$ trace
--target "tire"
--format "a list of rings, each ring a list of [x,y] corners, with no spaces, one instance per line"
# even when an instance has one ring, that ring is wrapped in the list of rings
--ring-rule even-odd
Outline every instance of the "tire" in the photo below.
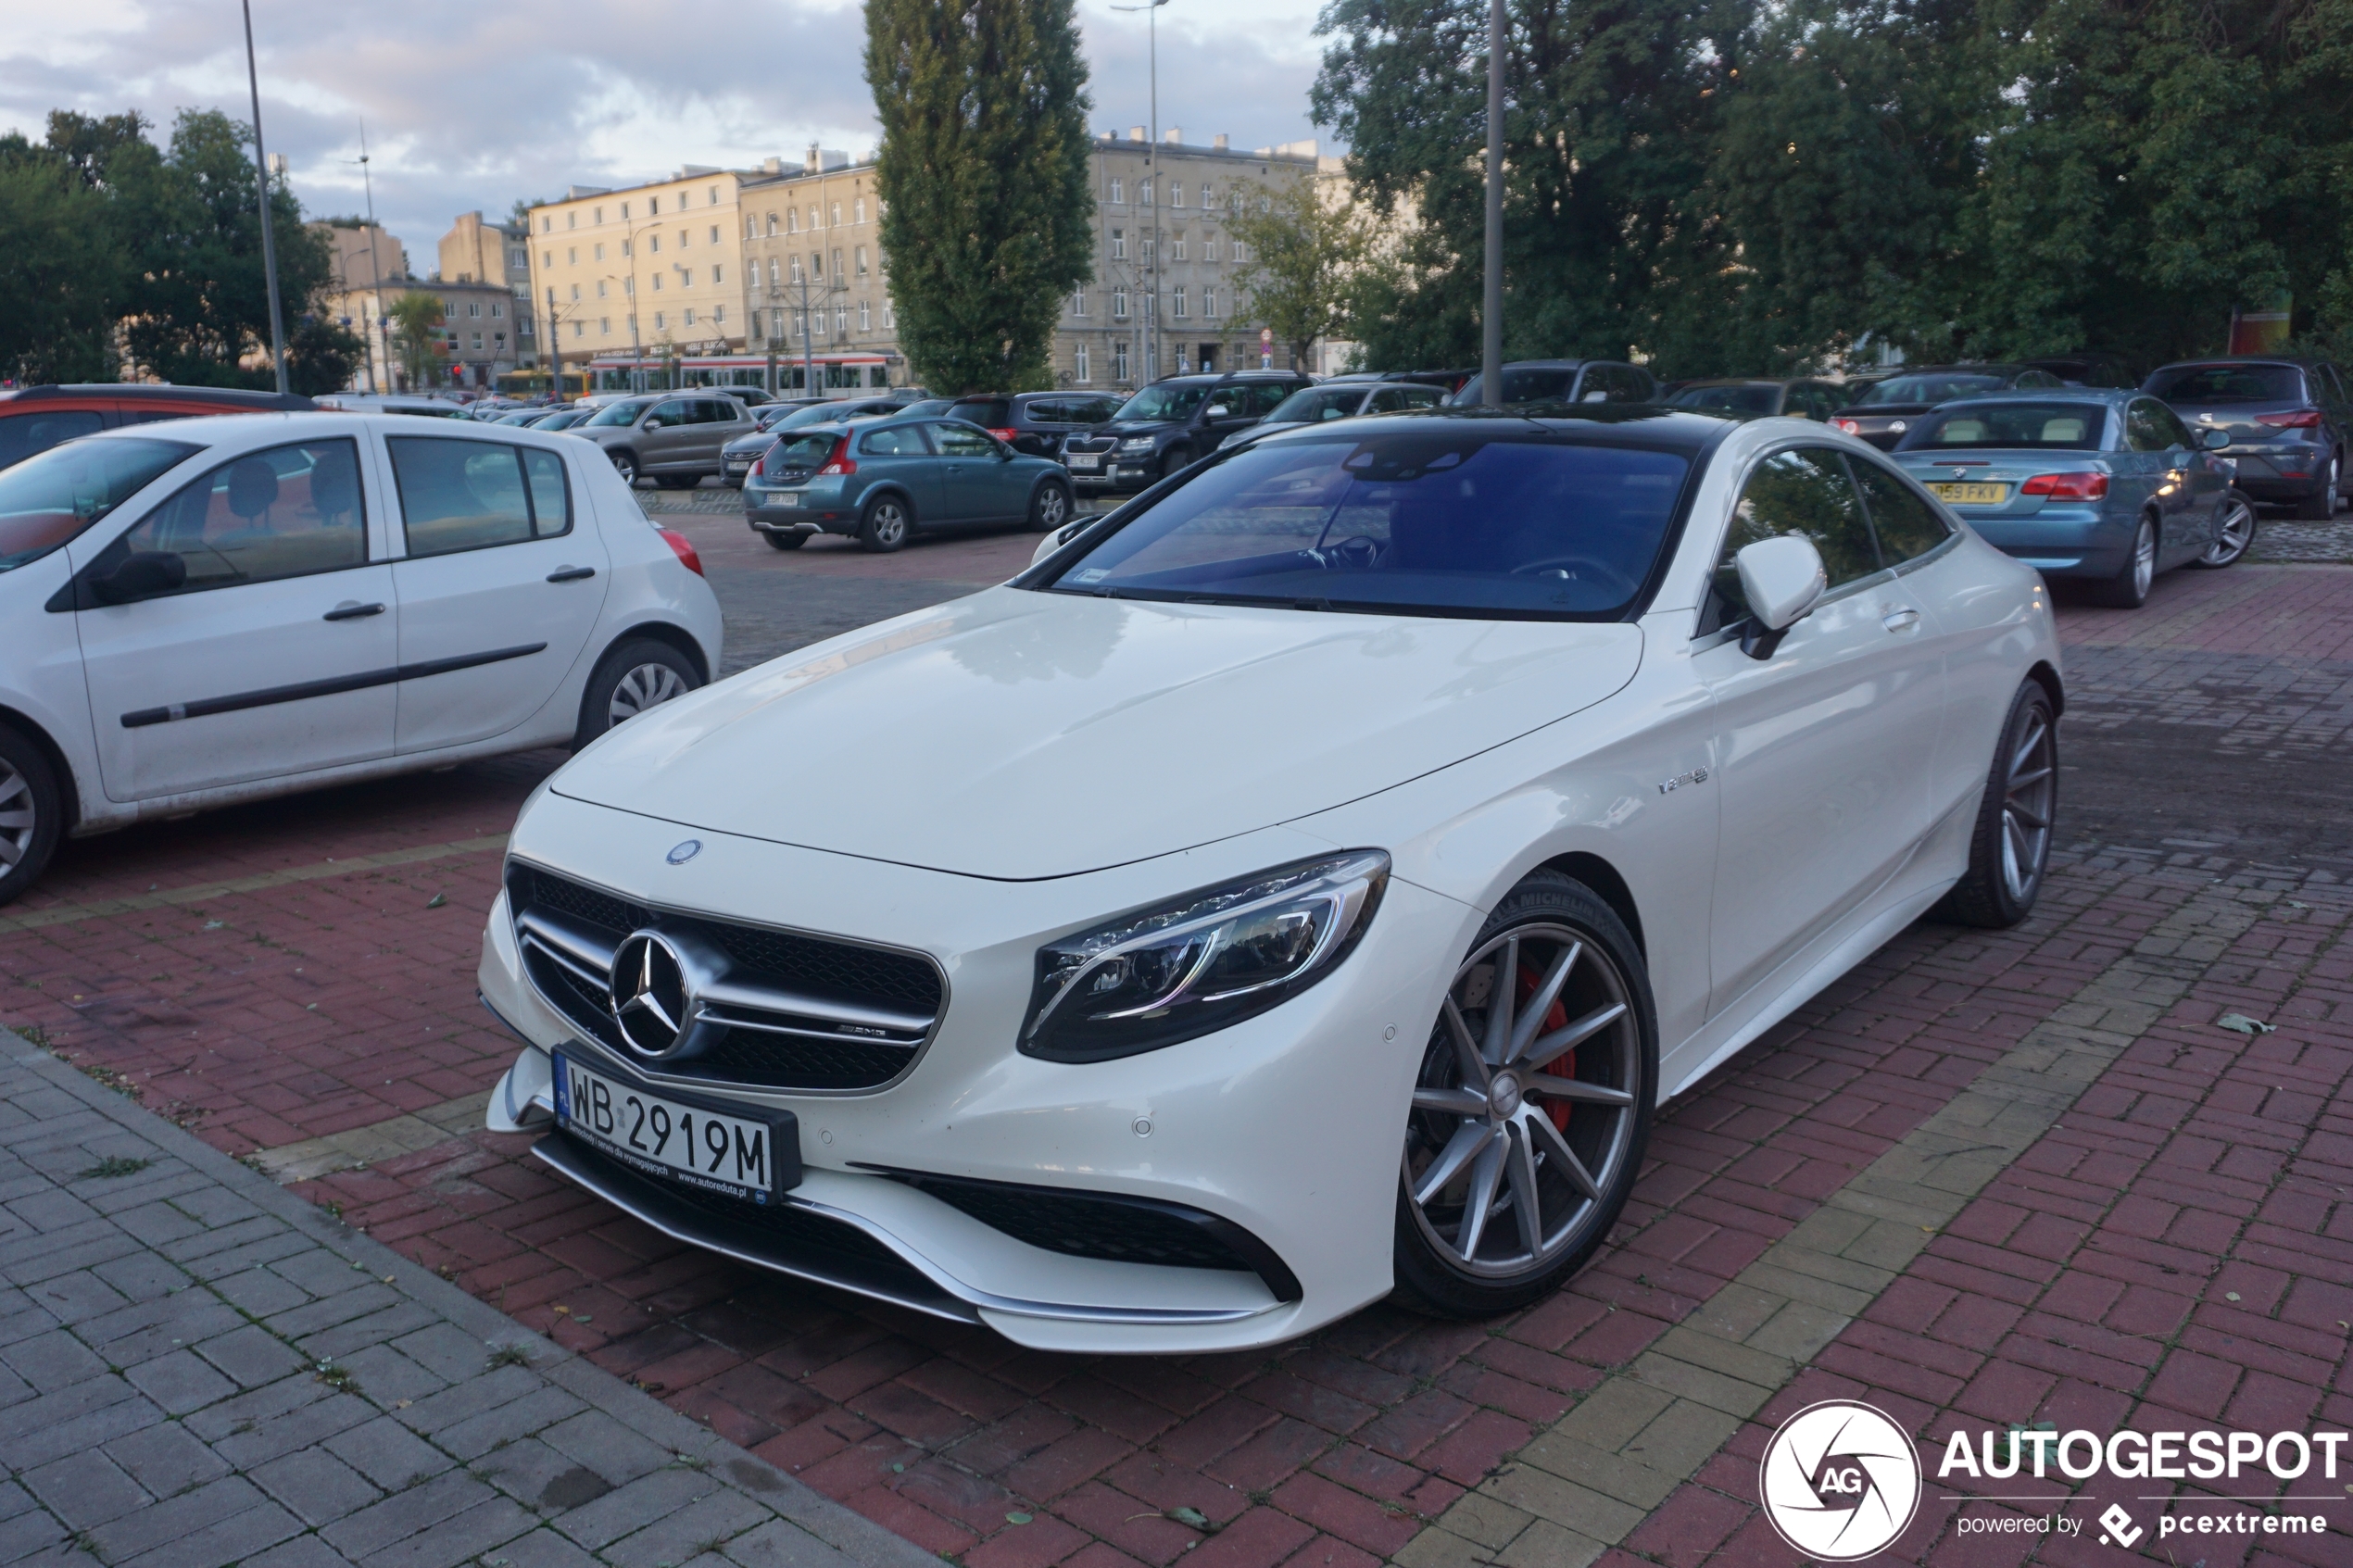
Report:
[[[585,690],[574,749],[582,748],[629,718],[698,687],[704,683],[687,658],[669,644],[642,636],[619,643],[598,661]]]
[[[34,884],[49,862],[61,837],[65,810],[57,774],[44,751],[31,739],[11,726],[0,725],[0,905],[7,904]]]
[[[684,490],[698,487],[700,476],[666,474],[656,476],[657,485],[663,490]]]
[[[2296,503],[2293,515],[2299,521],[2327,521],[2334,519],[2338,510],[2342,462],[2340,455],[2333,454],[2322,483],[2313,495],[2303,498]]]
[[[2032,910],[2045,879],[2057,808],[2057,759],[2052,697],[2040,683],[2029,678],[2015,696],[1996,746],[1971,841],[1968,872],[1930,912],[1933,918],[1955,923],[1994,930],[2016,925]]]
[[[807,541],[809,534],[798,533],[766,533],[762,534],[770,547],[782,551],[799,549]]]
[[[869,502],[862,514],[858,535],[861,546],[869,552],[888,553],[901,548],[915,526],[912,505],[904,497],[895,493],[885,493]]]
[[[2090,595],[2095,602],[2110,608],[2137,608],[2145,604],[2154,582],[2158,547],[2156,520],[2145,515],[2137,525],[2133,548],[2117,575],[2094,584]]]
[[[1434,1316],[1477,1320],[1525,1308],[1558,1287],[1599,1250],[1622,1210],[1642,1160],[1656,1098],[1656,1022],[1641,953],[1618,916],[1587,886],[1559,872],[1540,870],[1513,889],[1482,924],[1426,1043],[1405,1125],[1394,1239],[1395,1299]],[[1516,1018],[1496,1021],[1485,1000],[1507,966]],[[1506,1031],[1491,1047],[1483,1039],[1491,1023]],[[1532,1192],[1533,1224],[1519,1223]],[[1571,1094],[1552,1092],[1555,1084],[1582,1085]]]
[[[2201,569],[2219,570],[2234,564],[2245,557],[2256,540],[2259,523],[2253,502],[2242,493],[2233,489],[2226,492],[2221,506],[2221,519],[2217,540],[2192,564]]]
[[[1173,476],[1188,467],[1192,459],[1188,452],[1181,448],[1172,450],[1165,454],[1160,465],[1159,477],[1164,480]]]
[[[610,460],[617,473],[626,486],[634,487],[641,476],[637,461],[634,454],[625,450],[615,450],[610,455]]]
[[[1075,503],[1069,488],[1058,481],[1049,479],[1038,486],[1031,502],[1026,526],[1033,533],[1049,533],[1066,525],[1075,512]]]

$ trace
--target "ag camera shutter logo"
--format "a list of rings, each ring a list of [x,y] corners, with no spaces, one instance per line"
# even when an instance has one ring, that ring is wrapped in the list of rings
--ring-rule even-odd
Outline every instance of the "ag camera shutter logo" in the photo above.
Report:
[[[1910,1523],[1921,1494],[1921,1470],[1914,1443],[1892,1419],[1875,1407],[1849,1400],[1827,1400],[1805,1408],[1784,1422],[1769,1442],[1760,1466],[1760,1496],[1769,1522],[1787,1543],[1803,1554],[1826,1562],[1853,1562],[1874,1555],[1894,1542]]]

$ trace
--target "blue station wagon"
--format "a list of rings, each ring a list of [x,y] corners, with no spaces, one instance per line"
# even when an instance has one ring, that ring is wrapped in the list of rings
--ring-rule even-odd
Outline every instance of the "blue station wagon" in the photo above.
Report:
[[[748,523],[777,549],[796,549],[819,532],[853,536],[869,551],[896,551],[919,529],[1021,524],[1043,533],[1067,524],[1075,512],[1070,481],[1059,461],[1021,454],[980,427],[960,420],[901,416],[784,430],[742,485]]]

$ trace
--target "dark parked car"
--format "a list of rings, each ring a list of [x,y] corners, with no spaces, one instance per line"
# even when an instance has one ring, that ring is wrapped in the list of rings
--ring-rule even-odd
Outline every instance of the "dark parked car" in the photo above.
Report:
[[[2028,359],[2025,364],[2048,371],[2070,387],[2132,390],[2138,387],[2141,380],[2120,358],[2097,351]]]
[[[1911,422],[1935,406],[1951,399],[2012,390],[2055,389],[2062,385],[2060,378],[2048,370],[2026,364],[1935,366],[1903,370],[1871,385],[1854,402],[1837,410],[1831,421],[1842,431],[1883,450],[1893,449],[1904,437]]]
[[[1696,410],[1765,417],[1784,416],[1825,421],[1854,395],[1852,389],[1826,381],[1798,378],[1728,378],[1683,382],[1659,400],[1667,406]]]
[[[1255,441],[1279,431],[1364,414],[1396,413],[1440,406],[1446,395],[1441,387],[1397,377],[1367,373],[1338,375],[1292,394],[1258,424],[1226,436],[1220,449]]]
[[[2294,505],[2297,518],[2322,521],[2334,516],[2347,483],[2347,433],[2353,418],[2341,371],[2329,362],[2276,358],[2237,358],[2171,364],[2155,371],[2142,388],[2197,428],[2226,431],[2238,467],[2238,487],[2258,501]]]
[[[911,406],[889,395],[794,403],[779,402],[761,408],[755,417],[756,428],[727,442],[722,451],[722,480],[727,484],[739,485],[781,432],[821,424],[911,412]]]
[[[1162,379],[1139,390],[1118,409],[1114,419],[1084,436],[1073,435],[1064,442],[1063,458],[1078,493],[1141,489],[1210,454],[1230,434],[1256,424],[1291,394],[1313,383],[1304,373],[1252,370],[1227,374],[1200,374]]]
[[[318,406],[306,396],[235,389],[134,383],[44,384],[0,394],[0,469],[74,437],[150,421],[229,413],[313,409]]]
[[[1064,438],[1108,423],[1119,411],[1121,400],[1114,395],[1068,392],[1042,392],[1008,395],[971,395],[953,401],[949,415],[978,425],[1026,455],[1059,458]]]
[[[1657,383],[1648,370],[1623,362],[1580,359],[1553,359],[1510,362],[1502,367],[1503,404],[1649,403],[1657,398]],[[1475,374],[1464,382],[1449,401],[1456,407],[1487,406],[1482,375]]]
[[[900,414],[869,420],[815,424],[782,431],[743,486],[747,521],[776,549],[798,548],[818,532],[852,535],[869,551],[896,551],[919,528],[1022,523],[1042,533],[1068,522],[1075,508],[1067,474],[1051,459],[1021,454],[979,427],[963,420]]]

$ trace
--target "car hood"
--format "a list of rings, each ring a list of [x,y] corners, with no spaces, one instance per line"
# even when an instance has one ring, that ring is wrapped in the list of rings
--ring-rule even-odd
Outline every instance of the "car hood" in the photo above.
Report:
[[[1182,428],[1181,421],[1163,420],[1112,420],[1094,426],[1087,433],[1101,436],[1128,436],[1141,434],[1157,434]]]
[[[1313,814],[1421,776],[1572,714],[1624,687],[1640,666],[1642,633],[1631,624],[1489,621],[1113,600],[1000,587],[819,644],[664,706],[612,733],[560,771],[550,786],[566,797],[723,833],[979,877],[1025,881],[1067,875],[1155,857]]]
[[[738,436],[728,441],[723,447],[723,456],[731,458],[757,458],[779,438],[774,433],[762,432]]]

